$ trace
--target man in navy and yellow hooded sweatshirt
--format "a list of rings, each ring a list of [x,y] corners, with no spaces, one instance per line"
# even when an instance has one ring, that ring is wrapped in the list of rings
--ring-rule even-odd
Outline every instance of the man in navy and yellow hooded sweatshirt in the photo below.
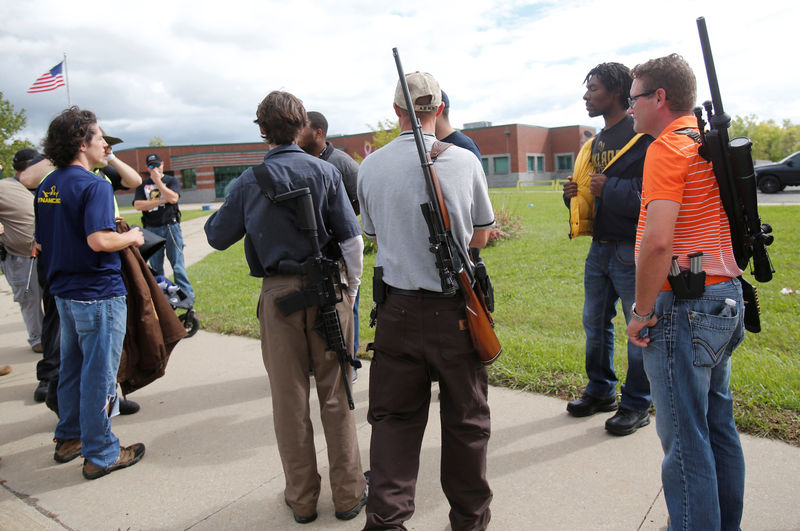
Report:
[[[618,411],[604,423],[606,430],[615,435],[628,435],[649,423],[650,391],[642,360],[642,349],[628,342],[628,370],[618,406],[616,395],[617,378],[614,367],[614,323],[617,299],[621,301],[626,323],[630,320],[630,311],[635,298],[635,274],[634,251],[636,228],[639,214],[644,158],[652,137],[633,133],[633,119],[626,114],[632,80],[628,68],[618,63],[601,63],[590,71],[585,79],[587,90],[583,97],[590,117],[603,116],[605,125],[598,135],[584,144],[577,157],[573,175],[564,186],[564,200],[570,210],[570,238],[586,235],[592,236],[592,243],[585,263],[583,324],[586,335],[586,370],[589,382],[582,397],[567,404],[567,411],[575,417],[589,416],[601,411]]]

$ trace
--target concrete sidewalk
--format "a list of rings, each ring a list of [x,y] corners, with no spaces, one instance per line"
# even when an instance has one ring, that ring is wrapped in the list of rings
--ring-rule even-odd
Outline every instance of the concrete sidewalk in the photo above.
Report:
[[[0,377],[0,529],[298,529],[283,501],[284,480],[273,432],[269,389],[257,340],[201,332],[177,345],[164,377],[130,396],[143,406],[138,414],[113,419],[113,430],[124,445],[144,441],[148,450],[141,463],[92,482],[81,477],[81,458],[63,465],[53,461],[55,414],[33,400],[37,356],[28,348],[22,319],[5,280],[0,277],[0,364],[12,365],[13,373]],[[488,473],[494,493],[491,528],[545,530],[602,529],[618,530],[665,529],[667,516],[660,483],[661,450],[653,423],[628,437],[612,437],[602,429],[607,414],[577,420],[567,415],[563,400],[493,386],[488,393],[493,416]],[[800,449],[778,442],[742,436],[748,471],[743,529],[800,529]],[[448,530],[448,505],[439,486],[439,447],[438,401],[433,401],[422,451],[415,515],[406,525],[415,530]],[[317,400],[312,390],[319,468],[323,481],[318,520],[307,528],[354,530],[363,527],[364,513],[351,522],[336,521],[330,496],[326,450],[319,423]],[[363,464],[368,469],[370,428],[366,420],[369,363],[354,386],[355,412]],[[184,233],[190,232],[193,221],[184,223]],[[198,245],[193,236],[186,249]]]

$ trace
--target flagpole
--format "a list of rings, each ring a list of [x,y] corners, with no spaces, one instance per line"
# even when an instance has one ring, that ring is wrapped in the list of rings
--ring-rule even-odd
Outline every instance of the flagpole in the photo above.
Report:
[[[67,57],[65,51],[64,53],[64,71],[66,84],[68,103],[68,107],[71,107],[71,103],[69,85],[69,81],[67,65]]]

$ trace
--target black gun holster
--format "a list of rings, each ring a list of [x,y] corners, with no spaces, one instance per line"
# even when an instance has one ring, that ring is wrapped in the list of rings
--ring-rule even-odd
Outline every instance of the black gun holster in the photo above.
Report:
[[[703,295],[705,288],[706,271],[702,271],[698,273],[693,273],[688,270],[684,270],[678,275],[673,276],[671,275],[667,277],[675,297],[681,299],[696,299]]]

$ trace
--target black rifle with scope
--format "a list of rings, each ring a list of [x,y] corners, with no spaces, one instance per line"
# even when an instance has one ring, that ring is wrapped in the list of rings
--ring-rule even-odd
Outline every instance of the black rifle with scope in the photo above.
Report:
[[[762,224],[758,211],[756,181],[751,149],[753,144],[747,137],[741,137],[730,140],[728,132],[731,120],[724,110],[704,17],[698,17],[697,23],[712,100],[703,104],[710,128],[706,132],[701,107],[695,108],[702,144],[699,151],[704,158],[712,163],[720,191],[721,200],[729,222],[734,257],[740,269],[745,270],[752,259],[752,274],[758,282],[769,282],[774,272],[767,249],[773,241],[771,225]],[[740,276],[745,300],[745,326],[748,331],[756,333],[760,331],[759,304],[756,289]]]
[[[347,364],[357,369],[361,367],[361,362],[353,357],[346,346],[336,304],[342,301],[342,287],[339,261],[324,257],[319,245],[317,227],[312,197],[309,188],[302,188],[274,196],[274,201],[278,203],[290,201],[295,214],[297,229],[307,233],[312,245],[312,255],[302,263],[290,260],[282,260],[278,265],[278,272],[282,274],[301,275],[304,283],[303,289],[275,301],[282,315],[287,316],[306,307],[317,306],[318,310],[313,329],[325,340],[328,350],[335,352],[338,358],[347,399],[350,411],[355,409],[347,370]]]

